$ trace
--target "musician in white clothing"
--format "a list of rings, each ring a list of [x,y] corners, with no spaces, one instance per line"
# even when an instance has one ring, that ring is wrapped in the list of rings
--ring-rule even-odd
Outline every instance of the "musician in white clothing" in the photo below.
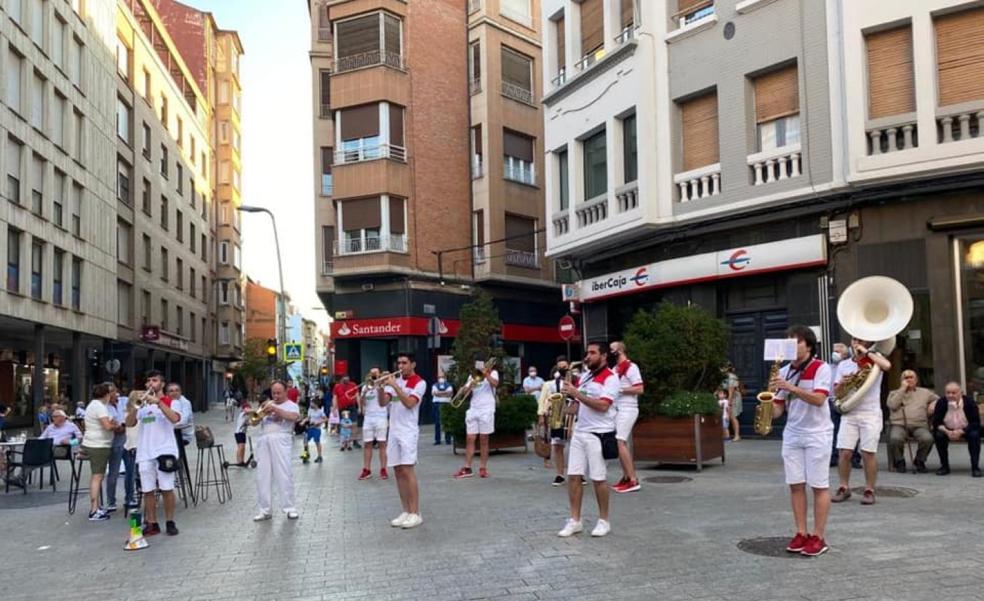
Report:
[[[380,479],[384,480],[389,478],[387,470],[387,451],[386,451],[389,415],[387,407],[381,405],[379,398],[381,394],[379,386],[375,382],[381,374],[379,367],[374,367],[369,371],[368,378],[373,382],[364,384],[360,389],[358,395],[358,401],[359,413],[364,416],[363,429],[363,468],[358,480],[366,480],[372,478],[371,467],[374,441],[378,445],[379,453]]]
[[[258,522],[271,519],[272,493],[273,487],[277,488],[282,509],[287,515],[288,519],[297,519],[299,515],[296,508],[294,485],[290,462],[293,437],[294,424],[299,418],[299,409],[297,404],[287,399],[286,386],[282,381],[276,380],[269,389],[273,400],[263,404],[259,410],[265,414],[260,426],[261,430],[255,450],[257,467],[256,472],[257,496],[259,512],[253,519]]]
[[[478,369],[475,378],[480,380],[471,393],[470,404],[465,416],[466,432],[466,447],[463,467],[453,476],[457,479],[473,477],[472,465],[475,449],[476,438],[480,445],[480,460],[479,477],[488,478],[487,466],[489,453],[489,435],[494,432],[495,414],[497,403],[496,392],[499,382],[499,373],[490,365]]]
[[[427,389],[426,383],[415,371],[415,362],[412,353],[401,352],[397,358],[398,377],[388,376],[380,402],[383,407],[392,406],[390,413],[389,451],[387,465],[394,468],[402,509],[402,513],[390,522],[391,526],[406,529],[414,528],[423,523],[419,511],[419,489],[415,468],[419,435],[419,427],[418,423],[420,403]]]

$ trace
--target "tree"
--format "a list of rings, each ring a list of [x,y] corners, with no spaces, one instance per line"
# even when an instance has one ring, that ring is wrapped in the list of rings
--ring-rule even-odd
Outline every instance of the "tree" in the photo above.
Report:
[[[498,371],[503,382],[511,380],[511,369],[504,362],[505,353],[502,348],[491,347],[492,338],[501,334],[502,323],[491,296],[485,290],[475,290],[471,301],[462,306],[459,314],[461,324],[452,346],[451,352],[454,363],[445,376],[458,390],[466,382],[476,361],[484,361],[491,357],[496,358]],[[508,394],[505,386],[500,386],[498,392],[500,398]]]
[[[268,379],[270,367],[268,363],[266,348],[267,344],[266,340],[258,338],[251,338],[246,340],[243,353],[243,359],[239,366],[234,373],[234,379],[244,381],[247,387],[249,398],[253,399],[256,389]]]

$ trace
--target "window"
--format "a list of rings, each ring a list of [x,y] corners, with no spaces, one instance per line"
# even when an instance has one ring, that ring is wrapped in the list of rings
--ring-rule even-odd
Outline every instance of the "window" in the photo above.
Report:
[[[338,111],[341,124],[341,138],[342,142],[341,163],[347,163],[382,158],[379,116],[379,104],[370,104]]]
[[[74,157],[78,162],[82,163],[84,158],[84,119],[83,114],[73,109],[73,114],[74,126],[73,130],[75,135]]]
[[[175,263],[175,276],[176,286],[177,290],[184,290],[184,272],[183,265],[184,267],[183,258],[177,257]]]
[[[131,179],[130,174],[130,166],[123,162],[118,160],[117,187],[117,197],[119,201],[129,206],[131,204],[131,200],[130,196],[131,192],[130,183]]]
[[[196,237],[196,227],[194,223],[189,223],[189,237],[190,251],[194,254],[196,251],[197,238]]]
[[[22,159],[23,145],[12,138],[8,137],[6,148],[6,197],[12,202],[20,204],[21,161]]]
[[[193,164],[196,153],[196,139],[193,135],[189,135],[189,139],[190,147],[189,156]]]
[[[168,160],[168,150],[165,144],[161,145],[160,169],[160,173],[166,180],[169,176]]]
[[[160,203],[160,227],[165,230],[169,230],[169,202],[166,197],[162,196]]]
[[[19,281],[20,277],[20,258],[21,238],[23,234],[19,231],[12,228],[8,227],[7,244],[7,282],[6,287],[9,292],[19,293],[20,289]]]
[[[117,39],[116,52],[116,63],[118,74],[124,79],[129,81],[130,77],[130,50],[124,41],[120,39]]]
[[[143,290],[141,294],[142,298],[141,309],[141,316],[142,324],[146,325],[151,323],[152,320],[151,295],[148,290]]]
[[[529,268],[538,268],[536,248],[536,223],[535,219],[517,215],[505,214],[505,230],[506,264]]]
[[[771,150],[799,142],[799,104],[797,70],[796,64],[764,74],[754,79],[755,109],[760,151]]]
[[[220,281],[219,298],[219,303],[223,305],[229,305],[229,286],[228,281]]]
[[[486,258],[485,237],[485,229],[484,210],[480,210],[474,211],[474,220],[473,220],[475,247],[472,259],[476,262],[484,262]]]
[[[7,55],[6,75],[6,103],[13,111],[20,112],[22,108],[21,104],[23,68],[23,57],[16,53],[13,47],[9,47]]]
[[[623,135],[623,183],[629,183],[637,180],[638,174],[637,139],[637,134],[636,115],[626,116],[622,121]]]
[[[233,244],[233,265],[237,270],[241,270],[241,247],[237,244]]]
[[[228,265],[229,263],[228,250],[229,252],[229,242],[225,241],[222,241],[219,246],[219,262],[224,265]]]
[[[127,223],[120,220],[117,224],[117,254],[118,262],[128,266],[132,264],[131,242],[132,232],[132,227]]]
[[[336,23],[336,72],[343,72],[374,65],[383,64],[396,68],[402,68],[402,24],[398,18],[385,12],[377,12]]]
[[[717,163],[719,159],[718,134],[718,107],[716,91],[714,91],[681,103],[682,139],[682,155],[683,171],[688,171]]]
[[[984,23],[984,8],[980,7],[940,16],[934,20],[935,29],[939,106],[949,106],[969,102],[984,100],[984,84],[979,75],[984,67],[984,38],[981,34]]]
[[[166,247],[162,246],[160,250],[161,270],[161,279],[166,282],[168,281],[170,276],[169,259],[169,253]]]
[[[503,130],[504,158],[504,179],[531,185],[535,185],[535,172],[533,160],[534,152],[534,145],[533,138],[525,135],[507,130]]]
[[[168,114],[168,100],[166,96],[162,92],[161,96],[160,115],[161,122],[164,126],[165,130],[169,129]]]
[[[145,158],[149,160],[151,159],[151,143],[152,145],[151,129],[149,125],[143,121],[142,128],[143,133],[142,138],[142,153]]]
[[[151,237],[147,234],[142,234],[143,254],[143,268],[148,271],[152,271],[152,244]]]
[[[60,228],[64,227],[64,199],[66,179],[65,175],[56,169],[54,173],[53,206],[53,212],[52,219],[55,225]]]
[[[224,144],[229,142],[229,136],[228,132],[229,128],[229,123],[225,121],[219,123],[219,141]]]
[[[634,26],[635,16],[635,0],[621,0],[620,17],[621,18],[620,23],[622,31],[624,31]]]
[[[219,225],[232,225],[230,218],[230,207],[228,202],[224,202],[220,204]]]
[[[32,155],[31,167],[32,203],[32,211],[40,217],[43,213],[43,208],[44,200],[43,195],[44,185],[45,161],[38,155]]]
[[[321,230],[322,236],[322,259],[323,257],[322,275],[331,275],[333,268],[333,247],[335,239],[335,228],[332,226],[322,226]]]
[[[319,70],[319,79],[320,107],[319,118],[323,119],[327,119],[331,117],[330,90],[330,80],[331,74],[330,70]]]
[[[118,280],[117,284],[118,296],[118,323],[126,326],[130,326],[132,321],[132,286],[124,281]]]
[[[472,164],[472,178],[476,179],[480,178],[484,175],[483,166],[482,126],[479,124],[471,128]]]
[[[584,200],[589,200],[607,193],[607,149],[606,130],[602,130],[583,141],[584,171]]]
[[[63,306],[63,286],[65,259],[65,252],[57,248],[54,250],[53,263],[53,279],[52,302],[55,306]]]
[[[207,241],[206,236],[203,232],[201,235],[200,246],[201,258],[203,261],[207,261]]]
[[[189,317],[190,335],[190,339],[193,343],[197,341],[197,330],[196,316],[194,312],[190,312]]]
[[[183,146],[183,138],[184,140],[183,131],[183,121],[180,117],[176,117],[177,130],[176,139],[177,147],[182,148]]]
[[[165,299],[160,299],[161,323],[161,329],[167,331],[169,327],[169,302]]]
[[[83,188],[80,186],[73,183],[72,188],[72,232],[76,237],[81,237],[82,224],[83,198]]]
[[[692,24],[714,14],[714,4],[713,0],[678,0],[677,7],[677,12],[674,16],[678,22],[679,27]]]
[[[530,25],[531,16],[530,7],[530,0],[500,0],[500,11],[503,16],[517,20],[523,24]]]
[[[912,112],[916,109],[915,102],[913,59],[913,46],[911,25],[907,24],[903,26],[866,35],[868,91],[868,118],[873,119]]]
[[[559,210],[567,210],[570,205],[568,153],[566,149],[558,153],[558,174],[559,180],[558,184],[559,200]]]
[[[72,288],[71,292],[72,296],[71,300],[72,310],[81,311],[81,298],[82,276],[82,260],[73,256],[71,270],[71,284]]]
[[[473,94],[478,93],[481,89],[481,46],[480,42],[471,43],[469,55],[470,59],[468,64],[469,68],[470,89]]]
[[[56,12],[55,14],[54,27],[51,40],[51,55],[54,63],[60,70],[65,71],[65,48],[64,44],[65,40],[67,25],[62,19],[60,15]]]
[[[603,48],[604,40],[603,4],[602,0],[585,0],[581,3],[580,12],[581,38],[581,56],[590,59],[583,65],[586,67],[593,63],[595,53]]]
[[[64,150],[65,148],[65,134],[67,110],[67,99],[56,90],[52,117],[51,130],[52,138],[53,142]]]
[[[204,150],[200,154],[200,174],[204,177],[206,173],[206,154]]]
[[[80,89],[82,88],[82,76],[83,46],[81,41],[72,35],[72,41],[70,46],[69,75],[70,79],[75,86]]]
[[[46,100],[45,87],[46,81],[36,70],[33,74],[31,89],[31,116],[30,121],[32,126],[40,131],[44,131],[44,120],[46,105]]]
[[[184,237],[183,224],[184,226],[183,214],[180,210],[175,210],[175,223],[176,235],[178,242],[184,242]]]
[[[333,147],[321,147],[321,194],[324,196],[332,196],[333,192],[332,169],[332,165]]]
[[[183,168],[180,162],[176,162],[176,177],[177,191],[179,195],[183,195],[184,182],[183,173]]]
[[[203,274],[200,278],[200,288],[202,296],[202,301],[207,301],[207,292],[208,290],[206,280],[206,278]]]
[[[44,17],[46,6],[46,0],[30,0],[31,13],[30,34],[32,40],[38,47],[44,48],[44,29],[45,21]]]
[[[504,96],[528,104],[533,104],[532,69],[532,59],[504,46],[501,48],[502,76],[501,92]]]
[[[374,251],[381,250],[380,238],[382,222],[381,213],[381,199],[377,197],[342,201],[339,205],[339,215],[344,236],[344,243],[340,254]]]
[[[130,130],[130,119],[131,109],[123,100],[118,98],[117,100],[116,121],[116,130],[118,138],[129,146],[131,145]]]
[[[563,84],[566,80],[566,19],[563,15],[557,19],[554,26],[556,32],[557,46],[556,50],[557,74],[556,82],[558,85]]]
[[[151,102],[152,92],[152,84],[151,77],[150,73],[147,68],[143,68],[143,77],[144,87],[143,95],[145,100],[149,103]]]
[[[42,300],[42,295],[43,281],[42,272],[44,249],[44,243],[39,239],[35,237],[32,242],[31,255],[31,297],[37,300]]]
[[[220,323],[219,332],[219,345],[227,345],[230,343],[229,336],[229,322],[225,321]]]
[[[196,284],[197,276],[195,268],[189,268],[189,292],[190,296],[194,298],[196,295]]]
[[[142,189],[141,194],[142,198],[141,207],[144,213],[149,216],[152,214],[151,199],[151,182],[145,178],[142,181]]]

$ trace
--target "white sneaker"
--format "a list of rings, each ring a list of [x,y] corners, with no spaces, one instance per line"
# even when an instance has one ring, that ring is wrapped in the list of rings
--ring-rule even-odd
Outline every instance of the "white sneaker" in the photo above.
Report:
[[[401,527],[410,515],[409,513],[403,512],[396,518],[391,521],[391,526],[396,527]]]
[[[295,520],[299,518],[299,513],[295,510],[290,510],[286,511],[287,518],[290,520]]]
[[[264,521],[272,519],[272,515],[268,513],[260,513],[253,517],[253,521],[256,522]]]
[[[404,529],[409,529],[414,528],[422,524],[423,520],[419,514],[408,514],[408,516],[401,526]]]
[[[583,531],[583,525],[581,521],[576,521],[572,519],[568,519],[563,529],[557,533],[559,537],[567,538]]]
[[[611,527],[609,522],[603,519],[599,519],[594,529],[592,530],[591,535],[593,537],[602,537],[607,535],[611,531]]]

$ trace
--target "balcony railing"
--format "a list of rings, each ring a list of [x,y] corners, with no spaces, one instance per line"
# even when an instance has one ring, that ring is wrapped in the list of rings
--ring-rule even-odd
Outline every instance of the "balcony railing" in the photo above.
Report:
[[[539,269],[538,257],[536,253],[527,251],[511,249],[506,248],[505,262],[507,265],[533,269]]]
[[[318,29],[318,42],[329,42],[331,39],[331,28],[324,28],[322,27]]]
[[[320,105],[319,118],[324,120],[325,119],[331,119],[331,109],[330,105],[325,103],[321,103]]]
[[[385,65],[397,69],[404,70],[404,65],[402,55],[397,52],[375,50],[365,52],[356,54],[350,56],[335,58],[335,64],[334,73],[341,73],[363,68],[381,65]]]
[[[603,46],[587,54],[575,64],[575,70],[582,71],[587,69],[600,60],[606,55],[606,51]]]
[[[398,252],[403,253],[407,252],[407,238],[405,234],[359,238],[334,242],[335,255],[349,255],[379,252]]]
[[[623,213],[634,209],[638,207],[638,181],[634,181],[617,188],[615,192],[616,204],[618,213]]]
[[[720,177],[721,173],[720,162],[674,175],[674,182],[677,186],[679,191],[679,202],[685,202],[705,198],[719,194],[721,189]]]
[[[800,144],[791,144],[779,148],[757,153],[749,156],[747,161],[753,175],[753,185],[759,186],[791,178],[799,177],[802,173],[801,164],[801,149]]]
[[[507,161],[504,165],[504,170],[503,177],[508,180],[532,186],[536,184],[535,171],[535,166],[531,163],[518,163],[511,165]]]
[[[634,24],[630,24],[630,25],[626,27],[616,36],[615,40],[616,44],[620,45],[625,43],[635,38],[635,35],[638,28]]]
[[[555,87],[559,87],[565,84],[567,79],[566,72],[566,67],[561,67],[558,71],[557,75],[551,79],[551,84]]]
[[[472,249],[473,251],[473,261],[476,263],[484,263],[486,260],[486,253],[484,247],[476,247]]]
[[[329,276],[333,274],[334,270],[334,265],[332,260],[324,260],[322,263],[321,276]]]
[[[977,101],[942,108],[937,110],[937,117],[938,139],[939,143],[947,143],[978,138],[984,138],[984,102]]]
[[[470,95],[476,95],[482,92],[482,83],[481,78],[470,79],[469,89]]]
[[[586,201],[575,209],[577,225],[579,229],[604,221],[608,215],[608,199],[607,192]]]
[[[916,117],[915,112],[901,115],[877,119],[870,121],[866,130],[868,141],[868,155],[876,155],[912,149],[918,147],[918,137]]]
[[[553,216],[552,221],[554,228],[554,236],[561,236],[567,234],[570,230],[569,215],[567,209],[563,209],[561,212],[557,213]]]
[[[335,156],[335,165],[342,165],[360,162],[381,159],[389,159],[402,162],[406,162],[406,151],[405,147],[391,144],[367,143],[336,151]]]
[[[677,23],[678,28],[682,29],[689,26],[694,25],[703,20],[713,16],[715,13],[713,0],[707,0],[674,15],[673,18]]]
[[[472,14],[481,10],[481,0],[469,0],[468,5],[468,14]]]
[[[501,92],[503,96],[526,104],[533,105],[533,96],[532,91],[508,82],[504,81],[501,84]]]
[[[471,175],[472,179],[478,179],[482,177],[484,173],[483,168],[483,159],[481,155],[473,155],[472,159],[471,168]]]

